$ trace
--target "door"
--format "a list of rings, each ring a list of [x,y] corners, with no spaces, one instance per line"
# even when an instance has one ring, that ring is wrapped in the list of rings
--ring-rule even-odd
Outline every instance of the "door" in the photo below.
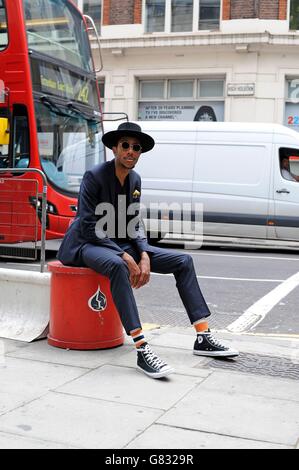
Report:
[[[299,148],[284,147],[280,145],[276,146],[274,165],[274,192],[275,230],[277,238],[281,240],[294,240],[299,241]]]

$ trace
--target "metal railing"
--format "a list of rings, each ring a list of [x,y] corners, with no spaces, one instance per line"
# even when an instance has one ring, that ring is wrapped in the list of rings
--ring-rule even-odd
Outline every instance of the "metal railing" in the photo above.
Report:
[[[32,168],[21,169],[11,168],[0,168],[0,192],[1,192],[1,185],[2,183],[15,181],[19,184],[28,180],[24,179],[14,178],[10,176],[5,177],[6,174],[15,175],[13,174],[36,173],[42,178],[42,192],[38,192],[38,179],[34,180],[37,185],[37,193],[31,197],[36,199],[32,201],[31,205],[35,205],[36,213],[36,228],[38,225],[38,212],[40,213],[41,233],[40,256],[40,272],[43,273],[45,268],[45,257],[46,235],[46,218],[47,196],[47,179],[45,174],[41,170]],[[21,258],[23,257],[17,254],[16,258]],[[41,204],[39,208],[39,200]],[[3,173],[5,176],[1,176]],[[29,200],[28,202],[29,206],[30,204]],[[6,204],[3,201],[2,204]],[[37,241],[37,239],[31,241]],[[8,209],[9,212],[9,206]],[[37,236],[37,230],[36,233]]]

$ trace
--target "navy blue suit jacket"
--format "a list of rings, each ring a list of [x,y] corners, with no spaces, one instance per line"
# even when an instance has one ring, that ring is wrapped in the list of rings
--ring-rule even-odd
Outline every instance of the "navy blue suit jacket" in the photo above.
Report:
[[[102,215],[96,215],[96,208],[99,203],[110,203],[115,207],[115,159],[98,165],[85,173],[80,188],[78,200],[78,209],[77,214],[67,231],[65,235],[57,255],[58,259],[65,265],[80,266],[84,266],[81,257],[81,249],[87,243],[111,249],[115,253],[120,255],[125,253],[116,242],[107,236],[103,237],[96,235],[96,225]],[[129,174],[129,199],[128,203],[140,203],[141,183],[141,178],[135,171],[131,170]],[[142,251],[152,251],[152,247],[148,244],[142,223],[138,223],[136,227],[135,237],[129,240],[141,254]]]

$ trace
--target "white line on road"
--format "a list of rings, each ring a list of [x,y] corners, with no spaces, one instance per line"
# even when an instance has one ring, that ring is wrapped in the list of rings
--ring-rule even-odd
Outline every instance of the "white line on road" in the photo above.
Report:
[[[216,253],[210,253],[192,252],[188,250],[188,253],[192,255],[209,256],[225,257],[246,258],[255,259],[276,260],[291,261],[295,261],[299,263],[299,256],[296,258],[279,257],[271,256],[263,256],[255,255],[257,256],[251,255],[240,255]]]
[[[257,326],[261,322],[277,303],[287,295],[294,289],[299,285],[299,272],[298,272],[287,279],[263,297],[256,302],[244,312],[242,316],[241,316],[227,327],[228,331],[236,333],[240,333]]]
[[[209,276],[202,276],[198,275],[197,278],[204,279],[226,280],[231,281],[241,281],[262,282],[266,282],[281,283],[285,281],[281,279],[267,279],[247,278],[239,278],[229,277]],[[150,273],[152,274],[150,275],[163,276],[173,276],[173,274],[172,274]]]

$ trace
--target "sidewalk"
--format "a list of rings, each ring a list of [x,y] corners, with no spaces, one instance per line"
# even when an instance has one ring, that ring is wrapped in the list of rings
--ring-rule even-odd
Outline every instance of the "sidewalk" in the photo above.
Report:
[[[171,365],[175,367],[177,373],[160,380],[154,380],[136,370],[136,353],[130,339],[121,347],[108,350],[86,351],[65,350],[49,346],[45,339],[30,343],[19,342],[0,338],[0,449],[15,448],[43,448],[166,449],[263,448],[270,449],[299,448],[299,338],[288,338],[246,335],[234,335],[219,332],[218,336],[241,351],[239,359],[219,360],[191,355],[195,336],[192,329],[166,327],[146,330],[146,336],[154,350]]]

